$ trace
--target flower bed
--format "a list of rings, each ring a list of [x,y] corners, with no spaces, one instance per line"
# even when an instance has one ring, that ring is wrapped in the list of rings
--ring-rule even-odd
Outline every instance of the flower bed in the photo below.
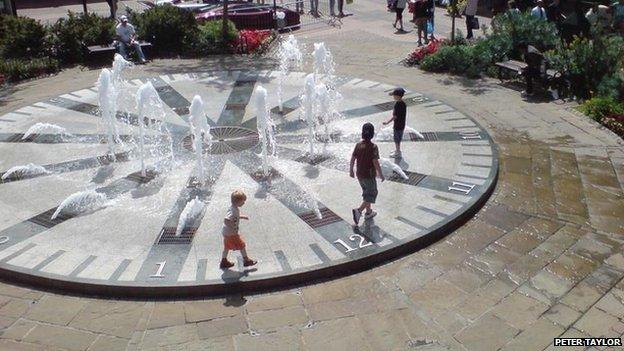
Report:
[[[447,41],[444,39],[441,40],[435,39],[431,41],[426,45],[418,48],[411,53],[408,57],[405,62],[406,65],[411,66],[417,65],[421,63],[424,58],[429,55],[436,53],[440,47],[447,44]]]
[[[271,30],[241,30],[239,33],[239,37],[237,43],[238,52],[243,53],[250,54],[256,52],[260,48],[266,45],[266,42],[270,42],[273,37]]]

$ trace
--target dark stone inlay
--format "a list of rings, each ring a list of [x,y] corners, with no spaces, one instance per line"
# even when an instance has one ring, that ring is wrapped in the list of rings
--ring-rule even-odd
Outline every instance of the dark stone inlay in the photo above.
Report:
[[[162,228],[135,278],[136,282],[165,283],[169,283],[176,282],[191,249],[191,241],[185,244],[159,243],[164,231],[172,232],[169,228],[173,228],[174,235],[182,212],[187,203],[196,197],[207,205],[213,193],[212,188],[223,170],[225,164],[224,160],[220,160],[214,164],[211,176],[206,179],[204,185],[200,186],[194,175],[190,176],[185,187],[181,191],[168,215]],[[194,234],[196,230],[200,225],[204,215],[195,219],[193,223],[186,223],[182,233],[189,228],[195,228]],[[157,271],[160,262],[166,262],[162,271],[163,277],[152,277]],[[197,172],[194,168],[193,172]],[[216,238],[214,242],[218,242]]]
[[[12,113],[20,115],[29,116],[33,115],[30,113],[18,111],[12,111]]]
[[[238,152],[255,147],[259,142],[258,132],[240,127],[216,126],[211,128],[212,142],[210,148],[207,143],[203,144],[205,153],[214,154],[222,154]],[[185,149],[191,152],[194,152],[194,136],[189,134],[182,139],[182,143]]]
[[[0,133],[0,142],[9,143],[27,143],[48,144],[71,143],[100,144],[107,143],[107,135],[101,134],[72,134],[72,136],[65,136],[57,134],[31,134],[28,138],[22,139],[24,135],[23,133]],[[130,141],[133,137],[132,135],[120,135],[120,140],[124,142]]]
[[[492,146],[489,144],[474,144],[462,143],[461,146],[470,147],[483,147]]]
[[[207,259],[199,259],[197,265],[198,263],[196,274],[196,281],[202,281],[206,279],[207,265]]]
[[[327,263],[331,262],[331,260],[319,246],[318,244],[310,244],[309,246],[310,248],[323,263]]]
[[[33,107],[44,110],[48,109],[44,106],[41,106],[34,104],[29,106]]]
[[[147,79],[142,79],[143,83],[144,82],[150,81],[154,87],[158,94],[161,100],[174,111],[177,115],[182,116],[189,114],[190,101],[181,94],[174,88],[169,84],[159,77],[152,77]]]
[[[0,260],[1,264],[2,263],[8,262],[17,257],[36,246],[36,244],[30,243],[29,244],[7,256]]]
[[[447,202],[452,203],[459,205],[464,205],[467,203],[454,199],[453,199],[436,194],[433,197],[433,198]]]
[[[69,93],[68,94],[68,95],[78,98],[82,98],[81,96],[71,92]]]
[[[465,120],[469,120],[469,118],[465,117],[460,117],[456,118],[444,119],[444,121],[452,121]]]
[[[342,221],[342,219],[332,211],[325,207],[319,209],[321,214],[322,218],[318,218],[316,213],[314,210],[299,214],[298,216],[307,224],[312,228],[316,228],[331,224],[337,222]]]
[[[441,114],[445,114],[449,113],[456,112],[456,110],[449,110],[445,111],[441,111],[435,112],[433,113],[439,115]]]
[[[439,102],[435,102],[431,104],[423,105],[423,106],[427,108],[435,107],[444,105],[444,103]]]
[[[132,261],[131,259],[124,259],[119,265],[110,277],[109,280],[111,281],[115,281],[119,280],[120,277],[125,271]]]
[[[16,122],[16,120],[12,120],[7,118],[0,118],[0,121],[7,122]]]
[[[421,206],[416,206],[416,208],[423,211],[434,215],[443,218],[450,216],[446,214],[441,212],[427,207]]]
[[[292,271],[292,267],[289,263],[287,258],[283,251],[279,250],[275,251],[274,250],[274,254],[283,271],[285,272]]]
[[[109,155],[85,158],[71,161],[43,165],[42,167],[51,173],[45,173],[25,175],[14,174],[5,179],[1,178],[5,172],[0,173],[0,180],[0,184],[41,177],[83,170],[110,164],[114,162],[125,162],[130,160],[128,156],[131,153],[128,151],[116,153],[114,158]]]
[[[461,165],[466,166],[480,168],[491,168],[491,165],[483,165],[468,163],[462,162]]]
[[[54,97],[44,102],[62,108],[96,117],[101,118],[99,107],[93,104],[77,101],[61,97]],[[120,122],[137,126],[139,125],[139,119],[137,115],[133,113],[128,113],[120,111],[117,111],[116,118]],[[153,119],[144,118],[145,123],[153,124],[157,122],[157,120]],[[168,126],[178,127],[177,126],[167,123]]]
[[[472,153],[464,153],[461,155],[468,156],[485,157],[493,157],[493,155],[491,154]]]
[[[463,126],[454,126],[450,128],[455,129],[459,129],[474,128],[472,129],[479,128],[475,125],[465,125]]]
[[[427,230],[428,228],[410,220],[406,218],[401,216],[397,216],[396,219],[411,226],[420,230]]]
[[[49,264],[64,254],[67,251],[61,250],[59,250],[41,262],[31,269],[38,271],[42,269]]]
[[[303,204],[308,202],[309,195],[295,183],[276,170],[271,168],[270,182],[258,171],[261,167],[262,163],[260,157],[255,154],[242,154],[243,158],[232,160],[234,164],[257,181],[262,188],[262,192],[268,193],[289,209],[294,214],[298,216],[303,215],[308,215],[312,211]],[[332,245],[336,246],[342,252],[347,256],[353,258],[357,258],[365,256],[373,252],[377,246],[376,242],[367,237],[367,239],[374,244],[354,251],[346,252],[334,243],[337,239],[341,239],[347,243],[349,237],[353,232],[352,226],[341,218],[338,217],[338,221],[320,226],[312,227],[319,235]],[[318,200],[317,205],[319,209],[328,208]]]
[[[90,265],[97,257],[98,256],[91,255],[88,257],[73,270],[69,275],[69,277],[76,277]]]
[[[467,178],[482,180],[484,180],[488,179],[487,177],[472,175],[460,173],[458,173],[455,175]]]
[[[237,80],[236,80],[225,104],[224,108],[219,117],[216,124],[221,126],[226,125],[237,126],[242,123],[245,113],[246,107],[249,103],[254,90],[255,85],[258,79],[257,74],[240,73]]]

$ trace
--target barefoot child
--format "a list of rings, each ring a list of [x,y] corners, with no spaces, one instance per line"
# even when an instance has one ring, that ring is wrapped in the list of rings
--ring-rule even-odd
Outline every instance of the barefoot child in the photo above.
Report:
[[[360,207],[352,210],[353,219],[357,227],[363,211],[366,210],[365,215],[365,220],[373,218],[377,213],[371,209],[371,204],[375,203],[378,192],[375,177],[379,176],[382,182],[385,180],[380,168],[379,159],[379,152],[377,147],[371,140],[374,135],[374,126],[370,123],[365,123],[362,128],[362,141],[357,143],[353,152],[350,162],[350,177],[355,177],[356,175],[362,189],[362,195],[363,201]],[[357,160],[357,172],[354,174],[354,165]]]
[[[255,265],[258,262],[249,258],[245,249],[246,244],[242,239],[239,233],[239,219],[250,219],[246,216],[240,215],[240,211],[239,208],[246,202],[246,196],[241,190],[236,190],[231,195],[231,206],[228,210],[224,220],[224,224],[222,232],[224,239],[224,246],[220,268],[225,269],[232,267],[235,264],[227,260],[227,257],[230,250],[240,250],[243,256],[243,265],[246,267]]]

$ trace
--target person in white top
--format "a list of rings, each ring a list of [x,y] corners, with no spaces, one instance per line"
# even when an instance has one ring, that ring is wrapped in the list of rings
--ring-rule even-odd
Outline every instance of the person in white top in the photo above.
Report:
[[[226,258],[230,250],[239,250],[243,256],[243,265],[246,267],[255,265],[257,261],[250,259],[247,254],[246,249],[246,245],[239,232],[239,223],[240,219],[249,219],[247,216],[241,215],[239,208],[245,204],[246,196],[242,191],[238,190],[231,193],[231,206],[228,210],[224,220],[224,224],[222,229],[222,233],[224,241],[224,247],[220,264],[220,269],[228,269],[235,265]]]
[[[538,0],[536,1],[536,5],[531,11],[531,15],[534,17],[541,19],[545,21],[547,20],[547,17],[546,12],[544,8],[544,4],[543,0]]]
[[[133,25],[129,23],[127,16],[123,15],[119,17],[120,23],[117,25],[115,30],[116,34],[116,39],[118,42],[117,46],[120,54],[122,55],[124,59],[128,60],[127,47],[133,47],[136,51],[139,57],[141,63],[145,63],[146,61],[144,54],[139,43],[136,39],[136,33]]]

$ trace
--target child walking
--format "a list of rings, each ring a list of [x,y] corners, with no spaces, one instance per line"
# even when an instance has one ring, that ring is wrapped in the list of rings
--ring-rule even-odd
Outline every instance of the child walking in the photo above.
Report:
[[[220,268],[225,269],[232,267],[235,263],[228,261],[227,257],[230,250],[240,250],[243,256],[243,265],[246,267],[255,265],[258,262],[249,258],[245,249],[246,245],[239,233],[239,219],[249,219],[247,216],[241,215],[239,208],[245,204],[246,196],[241,190],[236,190],[231,195],[231,206],[228,210],[224,220],[224,224],[222,232],[224,239],[224,246]]]
[[[400,159],[402,157],[400,145],[402,140],[406,123],[406,105],[402,98],[403,98],[405,91],[404,89],[399,87],[395,89],[390,95],[394,97],[395,103],[393,110],[393,115],[391,119],[387,121],[383,122],[383,126],[393,122],[393,137],[395,145],[395,151],[389,156]]]
[[[377,213],[373,211],[371,205],[375,203],[378,192],[375,178],[378,175],[382,182],[385,180],[380,168],[379,159],[379,152],[377,146],[371,141],[374,135],[374,126],[370,123],[365,123],[362,128],[362,141],[358,142],[355,147],[350,162],[350,177],[354,178],[356,175],[362,190],[362,196],[363,200],[360,207],[352,210],[353,219],[357,227],[363,211],[365,211],[365,220],[373,218]],[[357,160],[357,172],[354,174],[354,165]]]

